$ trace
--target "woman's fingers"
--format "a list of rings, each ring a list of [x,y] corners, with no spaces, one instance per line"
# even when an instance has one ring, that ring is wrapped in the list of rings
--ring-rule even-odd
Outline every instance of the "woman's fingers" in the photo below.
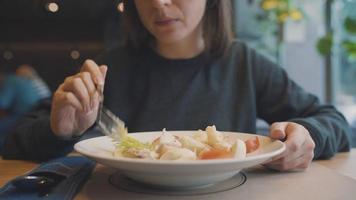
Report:
[[[55,95],[57,96],[55,97],[59,99],[59,102],[62,102],[64,104],[68,104],[72,106],[76,109],[79,110],[83,110],[83,107],[79,100],[76,97],[72,92],[57,91]]]
[[[307,134],[308,132],[303,126],[292,123],[289,123],[289,124],[286,129],[287,134],[288,136],[286,142],[285,140],[285,144],[289,147],[287,148],[293,153],[297,152],[303,145],[305,143]]]
[[[286,131],[288,123],[289,122],[275,122],[277,123],[273,123],[270,128],[270,137],[273,139],[280,140],[284,140],[286,137]],[[286,148],[286,150],[280,154],[274,157],[270,160],[269,159],[268,163],[273,162],[280,159],[284,157],[288,154],[288,148]]]
[[[286,150],[285,153],[281,154],[281,156],[275,159],[268,163],[266,164],[275,165],[285,163],[289,163],[294,161],[296,159],[304,155],[304,152],[302,151],[300,151],[296,153],[291,153],[290,151]]]
[[[309,153],[307,154],[303,154],[293,160],[287,161],[279,160],[279,162],[275,162],[266,164],[265,166],[271,169],[277,170],[279,171],[298,170],[304,170],[308,168],[313,158],[314,154],[313,153]]]
[[[286,128],[288,124],[287,122],[275,122],[277,123],[273,123],[270,128],[270,136],[272,139],[276,139],[281,140],[285,139],[286,135],[285,130],[286,132]]]
[[[81,78],[79,77],[73,76],[75,77],[71,77],[66,80],[62,88],[64,92],[70,92],[74,94],[75,96],[80,102],[83,108],[83,110],[81,111],[88,112],[91,110],[90,103],[90,97],[89,92],[85,84]]]
[[[100,72],[101,71],[104,81],[105,82],[107,71],[108,70],[107,65],[101,65],[99,68]]]
[[[87,86],[90,97],[90,108],[93,109],[97,106],[96,105],[94,99],[94,95],[98,87],[104,88],[106,74],[107,72],[107,66],[105,65],[101,65],[100,67],[93,61],[89,59],[84,62],[80,74],[86,73],[84,74],[86,75],[81,78],[86,78],[83,80],[86,85]],[[89,80],[88,74],[90,75],[90,79]]]
[[[83,72],[79,73],[77,77],[81,78],[83,83],[85,84],[87,90],[90,95],[93,95],[96,90],[96,88],[89,72]]]
[[[101,71],[99,67],[93,60],[87,59],[84,63],[82,67],[81,72],[83,72],[85,71],[90,73],[93,80],[95,84],[104,85],[105,76]],[[106,69],[105,72],[106,74]],[[106,68],[105,66],[104,68]]]
[[[89,95],[90,101],[89,103],[90,109],[93,109],[95,105],[94,102],[94,94],[96,90],[96,88],[89,72],[81,72],[83,73],[79,73],[78,75],[82,80],[85,85]]]
[[[278,170],[283,171],[295,169],[304,169],[308,167],[313,158],[314,154],[313,152],[315,145],[307,129],[301,125],[291,122],[284,122],[280,123],[276,123],[272,128],[271,126],[271,131],[278,130],[277,133],[284,130],[284,134],[286,135],[286,142],[285,140],[286,149],[283,153],[275,157],[271,160],[265,163],[266,167]]]
[[[289,152],[290,153],[287,154],[291,156],[287,157],[287,162],[301,156],[302,155],[308,155],[314,152],[314,149],[315,145],[313,139],[311,138],[309,133],[307,129],[301,125],[293,123],[290,123],[286,130],[288,136],[286,142],[285,140],[285,144]]]
[[[283,161],[288,163],[303,155],[305,152],[303,147],[307,141],[303,132],[296,127],[291,124],[286,128],[287,138],[285,142],[284,142],[286,146],[286,149],[283,155],[283,157],[285,157]]]
[[[288,155],[287,147],[285,151],[284,151],[280,154],[265,162],[264,164],[267,164],[275,162],[280,162],[280,160]]]
[[[99,103],[99,95],[97,89],[99,85],[104,86],[104,79],[106,75],[107,67],[105,66],[98,66],[93,60],[87,60],[83,65],[80,73],[69,77],[61,84],[54,94],[53,100],[53,104],[51,112],[51,127],[54,133],[57,135],[66,137],[75,134],[81,134],[91,126],[95,121],[95,116]]]
[[[281,171],[285,171],[289,170],[294,169],[301,164],[303,163],[301,163],[304,159],[302,154],[301,156],[293,159],[294,160],[288,160],[287,162],[287,157],[284,157],[280,159],[273,162],[267,164],[266,166],[269,168]]]
[[[100,97],[98,92],[96,91],[93,96],[93,100],[92,98],[93,102],[93,108],[92,106],[93,110],[96,110],[97,109],[100,102]]]
[[[90,60],[86,60],[83,65],[81,72],[73,76],[66,78],[66,79],[60,88],[61,91],[65,93],[65,92],[73,94],[78,101],[80,102],[81,106],[81,111],[87,113],[91,111],[97,107],[99,94],[97,94],[97,85],[103,86],[107,70],[107,66],[103,65],[99,67],[94,61]],[[74,106],[79,109],[78,105]]]

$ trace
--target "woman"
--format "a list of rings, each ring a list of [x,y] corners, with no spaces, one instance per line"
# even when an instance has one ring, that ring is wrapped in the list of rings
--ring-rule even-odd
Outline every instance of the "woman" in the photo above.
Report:
[[[256,132],[256,118],[260,117],[271,124],[270,137],[284,141],[287,148],[284,153],[270,161],[266,166],[279,170],[306,169],[314,158],[328,158],[338,151],[350,149],[347,137],[349,128],[342,115],[331,106],[323,106],[319,104],[317,98],[305,92],[287,77],[284,71],[242,43],[233,41],[231,26],[231,1],[203,0],[126,0],[124,16],[126,36],[124,46],[106,53],[96,62],[88,60],[83,64],[80,73],[67,78],[54,94],[50,119],[41,119],[48,124],[41,132],[47,132],[47,138],[59,146],[66,147],[77,140],[76,137],[81,135],[94,124],[98,112],[99,96],[96,88],[105,85],[105,105],[125,121],[130,131],[148,131],[166,129],[201,129],[214,123],[218,129],[226,131]],[[59,153],[52,150],[52,154],[42,154],[42,158]],[[40,151],[31,155],[38,157]]]

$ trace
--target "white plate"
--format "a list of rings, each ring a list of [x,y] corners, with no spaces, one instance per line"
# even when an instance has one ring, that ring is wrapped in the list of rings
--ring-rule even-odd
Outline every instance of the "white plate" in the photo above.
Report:
[[[254,152],[247,155],[247,157],[242,159],[222,159],[206,160],[184,161],[169,161],[149,160],[126,158],[118,158],[113,156],[114,144],[110,138],[105,136],[84,140],[76,143],[74,147],[76,151],[104,165],[119,169],[123,173],[130,178],[137,181],[162,187],[183,187],[197,187],[212,184],[229,178],[235,175],[242,169],[257,165],[283,152],[286,146],[280,141],[273,141],[269,138],[264,136],[258,136],[260,141],[260,148]],[[151,142],[162,134],[162,132],[143,132],[139,133],[132,133],[129,135],[144,142]],[[229,137],[236,137],[243,140],[256,136],[256,135],[232,132],[221,132],[229,135]],[[197,131],[168,131],[175,135],[192,135]]]

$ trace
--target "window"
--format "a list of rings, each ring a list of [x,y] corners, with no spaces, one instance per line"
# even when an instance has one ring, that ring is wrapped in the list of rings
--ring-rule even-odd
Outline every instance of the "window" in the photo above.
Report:
[[[331,16],[332,48],[330,60],[331,61],[332,83],[331,93],[333,97],[333,101],[342,111],[348,119],[350,123],[354,124],[356,127],[356,12],[355,14],[356,6],[356,0],[340,0],[331,2]]]

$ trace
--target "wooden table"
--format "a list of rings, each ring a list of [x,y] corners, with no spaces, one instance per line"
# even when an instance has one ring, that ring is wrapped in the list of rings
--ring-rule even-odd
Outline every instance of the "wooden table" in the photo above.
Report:
[[[330,160],[314,161],[309,169],[304,172],[284,173],[280,173],[269,171],[260,167],[250,169],[246,171],[249,180],[240,188],[224,192],[211,195],[189,196],[179,197],[179,199],[205,200],[216,199],[236,199],[237,195],[243,199],[247,197],[250,199],[301,199],[305,200],[312,199],[354,199],[356,195],[356,149],[352,149],[351,152],[338,154]],[[108,183],[108,178],[115,170],[98,164],[91,177],[82,189],[75,199],[81,200],[98,199],[178,199],[174,196],[162,196],[132,193],[117,189]],[[0,159],[0,187],[13,178],[27,172],[38,165],[27,161],[20,161],[4,160]]]

